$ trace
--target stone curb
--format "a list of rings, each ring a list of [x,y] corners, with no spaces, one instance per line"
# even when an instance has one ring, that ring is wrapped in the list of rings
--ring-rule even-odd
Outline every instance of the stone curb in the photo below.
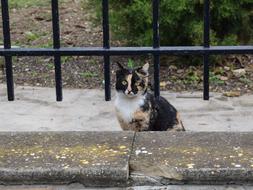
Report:
[[[0,133],[0,184],[8,185],[11,184],[58,184],[81,183],[87,186],[122,186],[127,182],[129,175],[129,168],[128,163],[134,135],[134,132],[126,132],[122,133],[118,132],[47,132],[40,133],[32,132],[24,133]]]
[[[128,186],[151,185],[188,184],[253,184],[253,133],[202,132],[145,132],[141,133],[125,132],[20,132],[10,133],[0,133],[0,184],[4,185],[25,184],[61,184],[80,183],[87,187],[111,187]]]
[[[131,177],[134,185],[157,185],[180,184],[253,184],[253,133],[241,133],[219,132],[179,132],[175,133],[167,132],[151,132],[149,133],[137,133],[131,157],[130,164]]]

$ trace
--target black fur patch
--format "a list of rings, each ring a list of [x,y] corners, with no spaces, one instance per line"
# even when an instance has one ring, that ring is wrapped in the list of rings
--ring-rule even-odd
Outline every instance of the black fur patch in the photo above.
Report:
[[[173,127],[177,122],[177,117],[176,119],[177,111],[174,106],[171,105],[165,98],[161,97],[160,98],[159,100],[156,99],[153,94],[148,93],[146,97],[147,101],[150,101],[151,105],[151,114],[150,119],[149,130],[154,131],[165,131]]]
[[[120,69],[122,70],[118,70],[116,73],[116,80],[117,78],[116,83],[116,90],[118,91],[122,91],[124,92],[126,90],[127,86],[122,84],[123,83],[121,82],[125,80],[125,76],[130,74],[130,73],[129,71],[125,69]]]

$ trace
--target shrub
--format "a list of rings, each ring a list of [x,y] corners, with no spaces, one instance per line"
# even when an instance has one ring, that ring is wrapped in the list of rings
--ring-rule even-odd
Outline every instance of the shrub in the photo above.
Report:
[[[161,45],[202,45],[203,33],[203,6],[204,0],[160,0],[160,27]],[[211,45],[226,45],[247,44],[253,42],[253,0],[213,0],[211,3]],[[110,0],[110,18],[111,28],[114,39],[125,41],[130,45],[135,45],[148,46],[152,45],[152,0]],[[96,9],[98,19],[101,19],[101,0],[92,0],[91,3]]]

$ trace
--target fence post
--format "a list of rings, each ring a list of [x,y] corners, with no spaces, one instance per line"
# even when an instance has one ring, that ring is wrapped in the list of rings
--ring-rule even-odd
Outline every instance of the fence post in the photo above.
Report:
[[[160,47],[159,27],[159,0],[153,0],[153,6],[152,4],[153,10],[153,47],[155,49],[159,49]],[[160,93],[160,57],[159,52],[155,52],[153,55],[154,61],[154,88],[155,96],[158,100],[159,99]]]
[[[9,15],[9,11],[8,0],[1,0],[1,5],[3,29],[4,47],[4,49],[11,49],[11,41],[10,32]],[[5,60],[6,76],[7,84],[8,101],[13,101],[14,99],[14,89],[13,78],[12,61],[12,57],[7,55],[4,56]]]
[[[209,48],[210,46],[210,0],[205,0],[204,5],[204,41],[204,48]],[[204,88],[203,95],[203,99],[205,100],[209,100],[209,53],[207,52],[205,52],[203,56],[203,61],[204,67],[203,74],[204,72],[203,82]]]
[[[108,0],[103,0],[102,5],[103,26],[103,47],[106,51],[106,49],[110,49],[110,41],[109,24],[109,4]],[[108,55],[104,55],[104,69],[105,93],[105,99],[106,101],[110,101],[111,99],[110,78],[110,56]]]
[[[59,19],[59,15],[58,0],[51,0],[52,6],[52,16],[53,34],[53,43],[54,49],[59,49],[60,47],[60,34]],[[56,95],[56,100],[58,101],[62,101],[62,83],[61,64],[61,59],[60,55],[54,55],[55,74]]]

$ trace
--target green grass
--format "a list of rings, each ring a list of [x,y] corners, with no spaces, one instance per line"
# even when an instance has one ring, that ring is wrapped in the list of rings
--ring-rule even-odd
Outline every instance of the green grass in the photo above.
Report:
[[[36,47],[41,48],[52,48],[53,47],[53,43],[51,39],[50,41],[49,41],[46,43],[36,46]]]
[[[10,8],[23,8],[30,7],[45,6],[50,5],[50,0],[9,0],[9,4]]]
[[[25,34],[26,40],[28,41],[32,41],[36,40],[40,38],[40,35],[36,33],[34,33],[30,31],[26,31]]]
[[[48,63],[46,66],[49,70],[53,70],[54,68],[54,64],[53,63]]]
[[[97,73],[88,71],[86,72],[80,73],[80,75],[84,78],[89,78],[96,77],[99,75]]]
[[[210,75],[209,78],[210,82],[215,85],[222,85],[226,83],[220,79],[218,75],[217,76],[214,72],[210,72],[209,75]]]
[[[62,64],[64,64],[68,62],[73,60],[73,57],[67,56],[61,56],[61,60]]]
[[[252,81],[245,76],[243,76],[238,80],[241,82],[245,84],[245,85],[249,85],[252,84]]]
[[[186,84],[189,84],[198,82],[202,79],[198,76],[197,72],[191,71],[193,72],[189,72],[186,77],[184,81]]]
[[[128,59],[128,63],[127,64],[128,68],[133,69],[135,65],[134,61],[132,59]]]
[[[32,78],[33,77],[35,77],[39,75],[36,71],[31,71]]]

